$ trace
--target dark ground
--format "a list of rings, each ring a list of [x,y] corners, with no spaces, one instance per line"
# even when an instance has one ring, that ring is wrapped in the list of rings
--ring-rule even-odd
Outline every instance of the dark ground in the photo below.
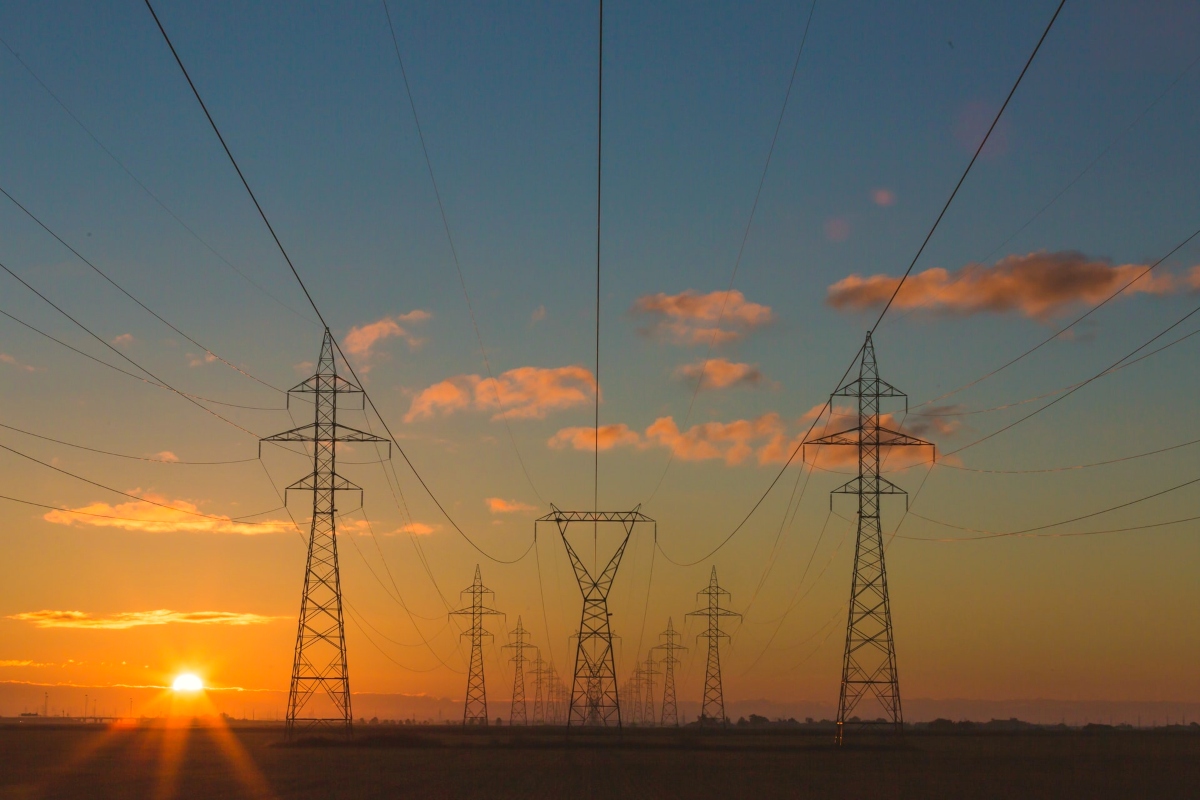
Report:
[[[985,733],[910,733],[901,738],[857,738],[839,751],[826,733],[736,730],[723,733],[664,730],[626,731],[622,736],[566,735],[560,730],[405,728],[362,733],[354,745],[283,746],[280,728],[117,728],[45,725],[0,727],[0,798],[355,798],[704,798],[1078,798],[1200,798],[1200,735],[1183,731],[1140,731]]]

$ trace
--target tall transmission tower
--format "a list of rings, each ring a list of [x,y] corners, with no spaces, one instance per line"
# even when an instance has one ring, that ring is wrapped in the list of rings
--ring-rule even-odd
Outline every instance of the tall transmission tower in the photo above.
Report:
[[[675,655],[676,651],[689,649],[679,643],[680,634],[673,627],[673,619],[669,617],[667,629],[659,636],[665,640],[654,648],[663,650],[665,654],[663,661],[664,684],[662,710],[659,721],[662,726],[678,726],[678,711],[676,695],[675,672],[675,666],[681,662]]]
[[[533,669],[529,672],[534,678],[534,699],[532,725],[544,725],[547,721],[546,707],[547,703],[546,691],[548,687],[546,679],[552,675],[539,651],[537,656],[533,663]]]
[[[654,676],[662,673],[656,670],[653,655],[653,647],[647,655],[642,672],[644,684],[643,689],[643,705],[641,715],[641,721],[643,725],[652,726],[656,725],[654,695]]]
[[[631,511],[562,511],[552,505],[552,512],[535,521],[535,538],[538,523],[555,522],[574,570],[583,599],[580,627],[576,648],[576,660],[566,725],[621,726],[621,720],[608,601],[609,592],[635,525],[640,523],[657,524],[636,508]],[[593,531],[598,531],[600,524],[620,524],[624,534],[617,548],[598,575],[593,575],[570,542],[567,534],[570,523],[592,523]],[[593,568],[600,569],[599,557]],[[595,541],[598,555],[598,532]]]
[[[363,393],[360,387],[337,375],[331,333],[325,329],[316,373],[288,391],[289,406],[292,393],[311,396],[315,422],[262,439],[267,442],[299,442],[312,444],[313,471],[285,489],[285,504],[291,491],[312,492],[312,516],[306,567],[286,716],[286,733],[290,737],[297,728],[323,727],[352,732],[352,715],[336,534],[336,492],[359,491],[363,490],[336,472],[336,443],[341,442],[367,442],[388,443],[390,455],[390,441],[338,423],[338,395]]]
[[[853,494],[858,496],[858,527],[838,711],[836,740],[841,745],[847,722],[868,724],[873,720],[861,720],[852,714],[864,698],[873,697],[884,716],[877,719],[899,731],[904,729],[880,521],[880,502],[883,495],[907,495],[904,491],[880,475],[880,455],[883,448],[906,446],[934,446],[929,442],[880,425],[880,399],[904,397],[907,411],[907,396],[880,378],[871,333],[868,331],[861,354],[858,377],[846,382],[831,395],[831,409],[834,397],[850,397],[858,399],[858,423],[855,427],[807,441],[805,446],[857,446],[859,457],[859,476],[834,490],[834,494]]]
[[[740,617],[741,615],[721,606],[721,597],[729,598],[730,594],[718,585],[716,566],[713,566],[708,587],[698,592],[696,596],[706,598],[705,607],[688,613],[688,616],[702,616],[707,618],[707,628],[696,637],[707,639],[707,665],[700,724],[727,724],[724,708],[719,649],[720,640],[729,636],[720,629],[720,619],[727,617]]]
[[[526,641],[529,631],[523,628],[522,620],[519,615],[516,628],[509,633],[514,637],[513,642],[502,647],[514,649],[514,655],[512,659],[515,665],[513,690],[509,725],[529,725],[528,719],[525,686],[525,664],[528,659],[525,654],[525,649],[532,646]],[[535,719],[539,699],[535,695]]]
[[[493,636],[483,628],[483,617],[504,614],[484,604],[485,595],[495,595],[482,584],[480,568],[477,564],[473,583],[459,594],[470,594],[470,605],[450,612],[451,615],[469,616],[470,620],[470,627],[460,635],[471,638],[471,655],[464,709],[463,724],[487,726],[489,722],[487,704],[482,645],[483,638]]]
[[[642,723],[644,676],[642,663],[640,659],[636,664],[627,686],[629,690],[628,695],[630,699],[628,720],[629,724],[636,726]]]

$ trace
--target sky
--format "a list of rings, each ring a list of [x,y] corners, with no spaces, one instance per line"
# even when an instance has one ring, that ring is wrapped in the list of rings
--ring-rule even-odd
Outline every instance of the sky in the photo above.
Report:
[[[610,597],[622,678],[672,620],[686,643],[679,696],[699,699],[705,663],[693,609],[714,565],[740,621],[722,655],[726,698],[738,703],[835,703],[855,538],[852,499],[828,496],[855,466],[847,456],[791,465],[756,506],[832,391],[929,231],[1054,11],[1056,3],[608,3],[605,7],[599,385],[599,506],[640,510],[658,522],[634,531]],[[390,4],[437,191],[433,187],[381,4],[161,3],[155,8],[276,232],[376,406],[456,529],[396,452],[390,465],[363,445],[340,448],[345,473],[365,494],[340,498],[340,552],[353,692],[462,700],[468,646],[448,617],[479,565],[499,611],[486,652],[490,697],[506,701],[513,674],[507,634],[520,618],[544,656],[565,672],[581,602],[558,530],[532,522],[551,508],[592,508],[596,325],[596,7],[591,4]],[[1200,127],[1200,13],[1192,3],[1068,2],[874,338],[882,376],[910,397],[888,408],[894,422],[938,445],[937,466],[897,453],[886,465],[911,500],[886,499],[883,518],[902,696],[926,700],[1200,703],[1196,520],[1144,528],[1194,516],[1197,427],[1193,338],[1081,386],[1197,307],[1200,246],[1194,239],[1066,333],[999,372],[1178,247],[1200,226],[1193,131]],[[323,332],[142,3],[5,3],[0,14],[0,221],[0,263],[62,309],[58,312],[8,273],[0,274],[0,560],[0,685],[68,694],[84,687],[158,687],[191,670],[213,687],[275,694],[287,690],[310,512],[294,493],[287,514],[276,491],[305,475],[305,459],[256,440],[305,422],[306,407],[280,392],[311,374]],[[126,357],[193,399],[147,383]],[[1189,317],[1148,349],[1198,330]],[[113,283],[40,228],[20,203]],[[811,7],[813,15],[790,94],[787,89]],[[817,430],[848,421],[839,403]],[[596,553],[618,545],[614,531],[600,536]],[[379,425],[350,409],[347,425]]]

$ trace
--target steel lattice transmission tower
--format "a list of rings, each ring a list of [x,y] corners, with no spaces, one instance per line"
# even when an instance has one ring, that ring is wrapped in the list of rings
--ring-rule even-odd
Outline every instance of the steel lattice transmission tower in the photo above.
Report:
[[[548,689],[546,679],[552,675],[539,651],[530,673],[534,678],[534,700],[532,725],[544,725],[547,721],[546,708],[547,704],[546,689]]]
[[[528,659],[525,654],[525,649],[533,646],[526,641],[529,631],[523,628],[522,620],[519,615],[516,628],[509,633],[515,638],[513,642],[503,646],[514,650],[514,655],[512,659],[515,665],[513,690],[509,725],[529,725],[527,710],[525,686],[525,664]],[[535,720],[537,713],[537,708],[540,698],[535,695]]]
[[[484,671],[482,642],[484,637],[493,636],[483,628],[483,617],[491,615],[503,616],[502,613],[484,604],[484,597],[495,594],[483,585],[479,566],[477,564],[472,585],[459,594],[470,594],[470,605],[450,612],[450,614],[470,617],[470,627],[460,635],[471,637],[471,653],[463,720],[463,725],[480,725],[485,726],[489,724]]]
[[[643,708],[641,714],[641,721],[643,725],[652,726],[656,725],[654,697],[654,676],[662,673],[656,670],[653,658],[653,647],[648,654],[642,670],[644,684],[643,689]]]
[[[722,638],[730,638],[720,627],[720,619],[727,617],[740,617],[741,615],[721,606],[721,597],[729,598],[731,594],[719,587],[715,565],[713,566],[708,587],[698,592],[696,596],[706,598],[705,607],[688,613],[688,616],[701,616],[707,619],[706,630],[696,636],[707,640],[707,665],[700,725],[716,723],[724,726],[727,722],[724,710],[723,695],[719,650],[719,643]]]
[[[847,722],[861,722],[851,716],[864,698],[871,696],[877,701],[884,715],[880,720],[902,731],[903,722],[880,520],[880,502],[883,495],[907,495],[904,491],[880,475],[881,451],[885,448],[908,446],[934,446],[929,442],[880,425],[880,400],[886,398],[905,398],[907,411],[907,396],[879,378],[872,336],[868,331],[861,353],[858,377],[847,381],[831,395],[831,409],[834,397],[858,398],[858,423],[855,427],[807,441],[805,445],[858,447],[859,475],[833,492],[858,496],[858,526],[837,722],[837,742],[842,743]]]
[[[539,523],[555,522],[575,572],[583,600],[580,627],[576,648],[576,660],[566,725],[621,726],[621,720],[608,601],[608,595],[634,527],[640,522],[656,526],[655,521],[637,510],[616,512],[600,511],[563,511],[552,505],[552,512],[535,521],[535,539]],[[567,533],[570,523],[591,523],[597,531],[601,524],[620,524],[624,534],[614,553],[601,571],[598,558],[594,569],[600,570],[598,576],[592,574],[569,541]]]
[[[665,640],[654,648],[663,650],[665,654],[663,661],[664,673],[664,689],[662,710],[659,721],[662,726],[671,726],[678,727],[678,711],[676,695],[675,674],[675,666],[681,662],[675,656],[676,651],[689,649],[678,642],[680,635],[673,627],[673,619],[669,618],[667,628],[659,637]]]
[[[286,730],[289,738],[297,728],[324,727],[352,732],[352,716],[336,534],[336,492],[362,490],[336,472],[336,443],[341,442],[377,442],[390,444],[389,440],[338,423],[338,395],[363,393],[360,387],[337,375],[332,336],[326,328],[316,373],[288,391],[289,406],[292,393],[310,395],[314,408],[314,422],[262,439],[267,442],[292,442],[312,444],[313,471],[285,489],[285,503],[292,490],[312,493],[312,516],[301,605],[286,716]]]

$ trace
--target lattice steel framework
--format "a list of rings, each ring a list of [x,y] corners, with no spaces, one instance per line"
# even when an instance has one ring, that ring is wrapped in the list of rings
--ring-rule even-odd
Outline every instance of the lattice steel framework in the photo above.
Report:
[[[576,661],[566,725],[621,726],[621,716],[616,676],[612,634],[608,609],[608,595],[634,527],[641,522],[656,526],[655,521],[637,510],[616,512],[600,511],[563,511],[552,505],[552,512],[535,521],[535,538],[538,523],[555,523],[575,572],[583,600],[580,628],[576,648]],[[600,524],[620,524],[624,533],[618,547],[598,575],[593,576],[568,539],[568,528],[573,523],[592,523],[597,531]]]
[[[719,650],[720,639],[729,637],[720,627],[720,619],[728,617],[741,617],[741,615],[721,606],[721,598],[731,598],[730,593],[720,587],[717,578],[716,566],[712,567],[709,585],[696,595],[705,598],[705,607],[689,613],[686,616],[701,616],[707,619],[706,629],[697,635],[697,639],[703,638],[707,640],[707,660],[705,684],[700,721],[701,725],[711,724],[726,725],[727,721],[724,710],[722,681]]]
[[[661,726],[678,726],[678,711],[676,695],[675,674],[675,666],[681,662],[675,656],[676,651],[689,649],[678,642],[680,635],[673,627],[673,619],[669,618],[667,628],[659,637],[665,640],[655,647],[664,651],[663,667],[664,683],[662,710],[659,720]]]
[[[905,398],[907,411],[907,396],[880,378],[871,334],[868,332],[861,354],[859,375],[838,388],[830,398],[845,397],[858,398],[858,423],[855,427],[807,441],[806,446],[851,446],[859,448],[859,475],[832,492],[858,495],[858,526],[837,722],[837,742],[842,744],[847,723],[870,724],[879,720],[861,720],[851,715],[865,697],[874,697],[885,716],[879,719],[899,731],[904,728],[880,520],[880,505],[882,495],[907,495],[904,491],[880,475],[881,451],[886,448],[909,446],[933,446],[930,442],[880,425],[880,400],[886,398]]]
[[[547,721],[547,715],[546,711],[547,701],[546,691],[548,687],[546,680],[551,674],[539,650],[530,673],[534,678],[534,699],[532,721],[532,725],[544,725]]]
[[[289,737],[299,728],[330,728],[352,734],[352,717],[336,533],[336,492],[358,491],[362,489],[336,472],[336,443],[341,442],[387,443],[391,441],[338,423],[338,395],[362,393],[359,386],[337,375],[332,338],[329,329],[325,330],[316,373],[288,391],[289,407],[292,393],[310,395],[314,408],[314,422],[261,440],[276,443],[291,442],[312,444],[313,472],[286,488],[285,503],[292,490],[312,493],[312,516],[304,582],[286,716],[286,732]]]
[[[655,682],[654,676],[661,674],[656,668],[653,658],[653,649],[651,649],[641,670],[643,682],[643,703],[640,716],[642,725],[649,726],[656,726],[654,695]]]
[[[470,604],[449,614],[470,617],[470,628],[460,635],[471,638],[471,654],[464,708],[463,725],[489,725],[482,645],[483,638],[493,636],[483,627],[483,617],[496,615],[501,616],[504,614],[484,604],[485,595],[495,595],[482,584],[480,568],[477,564],[473,583],[459,594],[470,594]]]
[[[514,674],[514,681],[509,725],[529,725],[527,709],[525,686],[525,664],[528,659],[525,654],[526,649],[532,647],[526,640],[530,632],[523,628],[522,619],[519,615],[517,626],[510,634],[513,638],[512,642],[503,646],[514,650],[514,655],[511,660],[515,663]],[[541,698],[535,695],[535,720]]]

